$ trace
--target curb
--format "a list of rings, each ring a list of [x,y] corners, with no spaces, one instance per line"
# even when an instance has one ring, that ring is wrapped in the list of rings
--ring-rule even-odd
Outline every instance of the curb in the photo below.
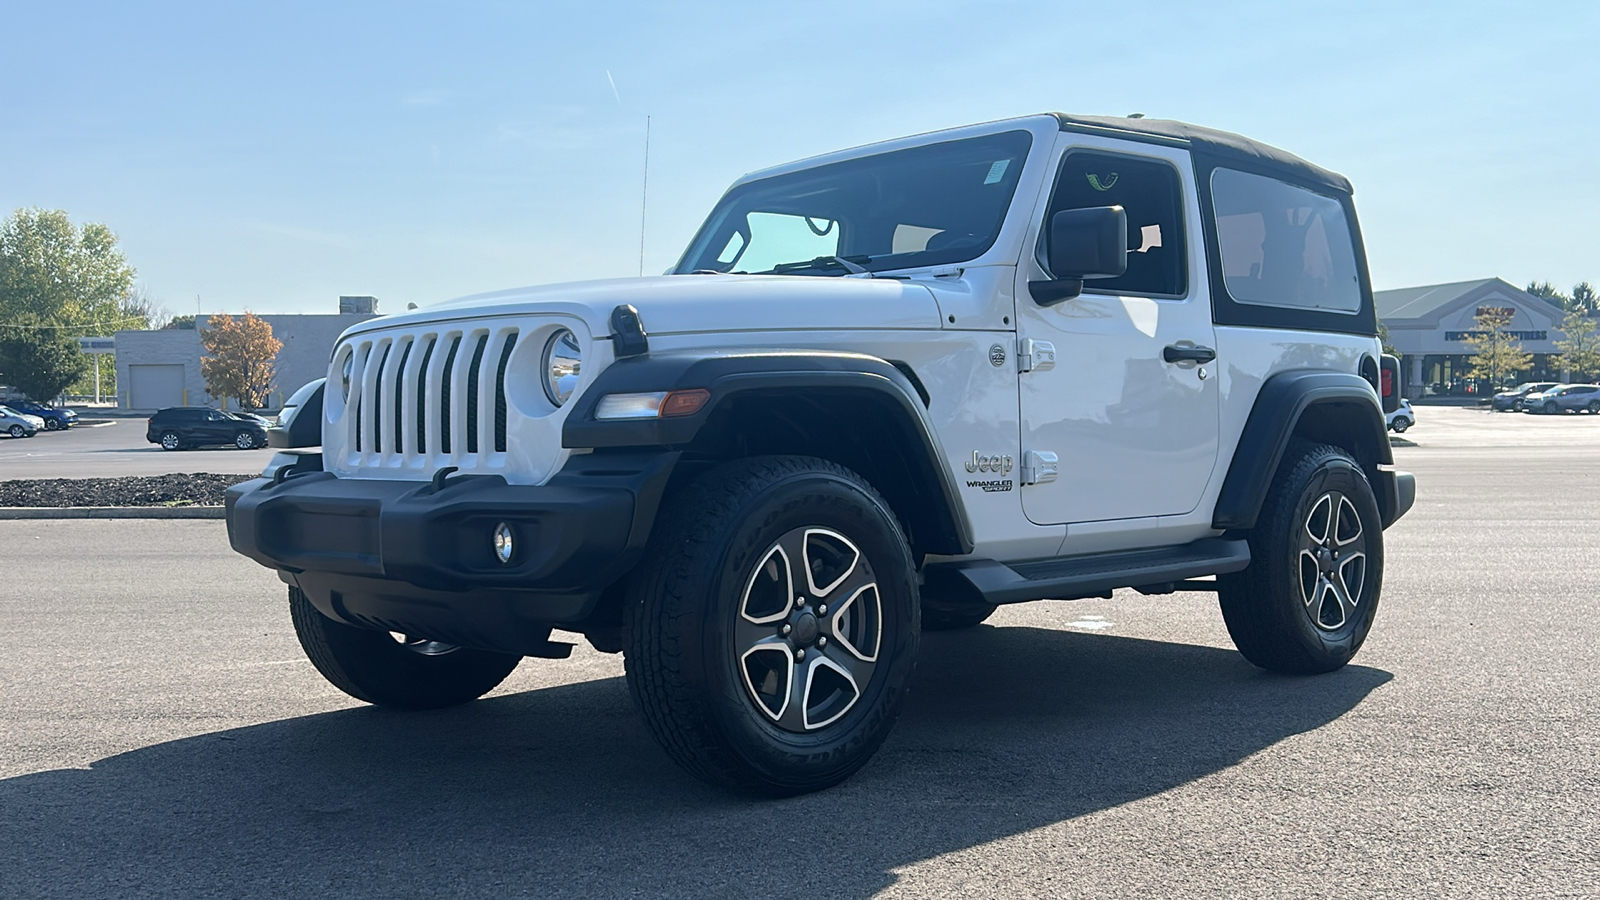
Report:
[[[0,507],[0,520],[81,519],[208,519],[219,520],[225,518],[225,506],[177,506],[173,507]]]

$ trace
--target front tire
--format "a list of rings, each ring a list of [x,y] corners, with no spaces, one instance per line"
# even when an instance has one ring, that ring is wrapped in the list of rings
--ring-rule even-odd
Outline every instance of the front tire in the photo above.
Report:
[[[757,457],[730,462],[702,476],[677,497],[652,539],[652,549],[631,580],[625,613],[627,678],[631,693],[658,742],[679,765],[703,781],[740,791],[781,796],[816,791],[839,783],[863,766],[883,742],[898,714],[915,659],[919,636],[919,604],[913,563],[905,536],[888,504],[856,473],[824,460],[802,457]]]
[[[255,441],[252,434],[248,432],[241,431],[235,436],[234,443],[237,449],[244,450],[249,450],[255,448]]]
[[[63,426],[57,419],[46,419],[45,424],[45,430],[52,431],[60,430]]]
[[[1241,654],[1253,664],[1272,671],[1289,674],[1315,674],[1336,670],[1349,662],[1370,632],[1379,601],[1383,568],[1382,526],[1374,494],[1360,466],[1344,449],[1296,441],[1286,452],[1249,541],[1253,561],[1245,571],[1218,577],[1219,599],[1227,628]]]
[[[1554,414],[1561,411],[1556,402],[1552,401],[1547,401],[1543,406],[1542,410],[1546,414]]]
[[[9,429],[9,433],[12,438],[20,438],[26,435],[26,430],[21,424],[14,424]]]
[[[359,628],[333,621],[317,610],[298,588],[289,589],[290,612],[297,637],[311,662],[331,684],[358,700],[382,706],[412,710],[435,709],[468,703],[493,689],[510,674],[521,660],[520,656],[451,645],[412,636]]]

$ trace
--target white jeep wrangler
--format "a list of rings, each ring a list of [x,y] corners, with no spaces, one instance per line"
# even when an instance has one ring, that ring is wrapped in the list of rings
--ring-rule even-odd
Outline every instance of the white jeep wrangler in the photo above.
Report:
[[[1003,603],[1108,596],[1113,589],[1217,592],[1228,629],[1247,660],[1280,673],[1325,673],[1349,662],[1372,626],[1383,574],[1383,531],[1413,504],[1414,479],[1393,469],[1379,389],[1383,360],[1349,182],[1335,173],[1237,135],[1166,121],[1045,114],[891,141],[751,174],[728,190],[668,276],[539,287],[478,296],[359,324],[337,342],[324,388],[307,388],[272,438],[286,448],[263,475],[230,491],[227,520],[233,548],[280,572],[303,648],[329,681],[358,700],[424,709],[468,702],[491,690],[525,657],[567,657],[551,628],[583,633],[598,650],[624,653],[630,691],[661,746],[694,775],[742,790],[787,795],[835,785],[867,762],[896,720],[923,630],[971,627]]]

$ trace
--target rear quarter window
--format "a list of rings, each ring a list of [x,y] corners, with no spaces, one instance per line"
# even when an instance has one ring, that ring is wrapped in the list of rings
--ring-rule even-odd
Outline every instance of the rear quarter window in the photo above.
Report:
[[[1354,314],[1362,307],[1362,293],[1350,223],[1339,200],[1270,177],[1219,167],[1212,172],[1211,189],[1224,286],[1235,303]]]

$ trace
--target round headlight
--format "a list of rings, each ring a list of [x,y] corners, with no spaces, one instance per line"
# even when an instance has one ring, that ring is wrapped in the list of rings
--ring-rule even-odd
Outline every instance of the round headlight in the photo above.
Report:
[[[559,408],[570,398],[578,383],[581,372],[581,348],[573,332],[565,328],[559,328],[549,339],[544,350],[542,367],[545,374],[544,388],[548,399]]]
[[[343,399],[348,400],[350,394],[353,366],[353,352],[346,355],[342,365],[341,374],[341,386]]]

